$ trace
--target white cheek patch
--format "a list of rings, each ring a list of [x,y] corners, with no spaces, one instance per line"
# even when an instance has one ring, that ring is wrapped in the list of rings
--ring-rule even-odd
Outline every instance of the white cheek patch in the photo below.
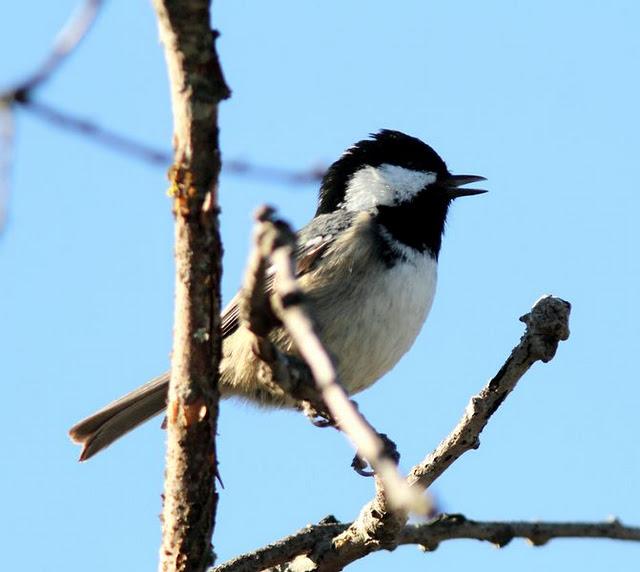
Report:
[[[426,186],[436,181],[436,173],[417,171],[389,164],[383,164],[377,167],[367,166],[356,172],[349,181],[345,194],[345,199],[341,206],[350,211],[359,211],[371,209],[381,205],[391,206],[410,200]]]

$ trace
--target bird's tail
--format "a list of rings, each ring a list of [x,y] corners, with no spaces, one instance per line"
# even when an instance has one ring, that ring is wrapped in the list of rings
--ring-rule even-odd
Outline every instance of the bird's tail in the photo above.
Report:
[[[142,386],[118,399],[75,425],[69,431],[69,435],[74,442],[81,444],[83,448],[79,460],[83,461],[88,459],[134,428],[160,413],[165,409],[169,383],[169,374],[166,373],[151,380]]]

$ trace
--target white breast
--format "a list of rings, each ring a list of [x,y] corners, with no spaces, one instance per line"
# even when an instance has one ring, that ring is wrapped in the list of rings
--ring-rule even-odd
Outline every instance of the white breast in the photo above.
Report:
[[[346,237],[338,242],[330,258],[340,267],[339,272],[326,266],[313,278],[314,287],[309,292],[321,326],[323,340],[337,358],[342,382],[351,395],[365,389],[390,370],[412,346],[430,310],[435,293],[437,274],[437,261],[427,253],[421,253],[409,248],[403,249],[404,258],[390,268],[381,261],[376,250],[378,245],[372,237],[370,218],[365,213],[352,229],[356,236]],[[340,277],[340,284],[336,283],[336,276]]]

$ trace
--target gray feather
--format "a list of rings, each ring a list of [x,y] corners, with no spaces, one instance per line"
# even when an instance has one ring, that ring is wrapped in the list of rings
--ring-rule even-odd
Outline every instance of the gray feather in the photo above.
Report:
[[[87,460],[122,436],[146,421],[164,411],[167,395],[170,375],[166,373],[151,380],[147,383],[106,406],[97,412],[76,424],[68,431],[72,440],[83,445],[79,461]]]

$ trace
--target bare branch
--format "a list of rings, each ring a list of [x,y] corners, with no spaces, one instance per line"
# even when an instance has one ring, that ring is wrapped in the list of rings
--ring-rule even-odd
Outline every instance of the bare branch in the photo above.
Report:
[[[498,547],[504,547],[514,538],[525,538],[532,546],[541,546],[553,539],[564,538],[582,539],[589,538],[610,539],[640,542],[640,527],[623,526],[617,519],[597,523],[579,522],[476,521],[470,520],[461,515],[443,515],[428,523],[416,525],[407,525],[399,533],[397,545],[417,545],[426,551],[434,551],[441,542],[459,539],[472,539],[489,542]],[[350,526],[331,520],[314,525],[310,525],[296,533],[258,550],[237,557],[214,568],[211,572],[253,572],[270,569],[287,563],[310,552],[316,546],[330,547],[332,539]],[[378,545],[372,551],[385,548]]]
[[[39,118],[63,130],[76,133],[115,152],[139,159],[153,165],[168,166],[173,158],[169,152],[135,140],[127,135],[113,131],[91,120],[61,110],[43,102],[26,99],[15,102],[21,104],[23,109],[32,113]],[[227,160],[222,168],[223,174],[254,179],[280,185],[301,185],[321,182],[327,167],[323,165],[312,166],[303,170],[293,170],[271,166],[258,165],[241,159]]]
[[[264,208],[258,215],[258,228],[255,233],[257,244],[263,258],[270,258],[274,268],[275,312],[293,340],[298,351],[310,368],[318,390],[330,415],[336,420],[338,426],[352,442],[360,455],[364,457],[374,470],[377,477],[383,485],[390,507],[401,512],[428,514],[429,502],[418,488],[411,489],[398,471],[397,464],[387,453],[385,445],[374,429],[358,411],[339,382],[333,361],[321,342],[310,312],[305,303],[306,299],[296,280],[295,260],[296,236],[287,223],[273,218],[274,209]]]
[[[433,452],[411,470],[408,482],[427,488],[454,462],[465,452],[479,447],[479,436],[491,417],[527,371],[536,361],[549,362],[554,356],[559,342],[568,339],[569,335],[568,321],[571,307],[569,303],[559,298],[547,295],[537,301],[529,313],[519,319],[526,324],[526,330],[519,343],[496,375],[489,382],[480,393],[472,397],[461,419],[451,433],[438,446]]]
[[[428,486],[465,452],[479,446],[479,435],[491,417],[527,370],[537,361],[547,362],[554,357],[559,340],[566,340],[569,335],[568,320],[571,306],[561,299],[546,295],[535,303],[530,313],[520,319],[528,326],[519,343],[496,375],[479,394],[472,399],[461,420],[451,434],[421,463],[411,470],[408,482],[419,490]],[[332,539],[330,544],[319,543],[307,554],[317,570],[328,571],[340,570],[350,563],[376,550],[385,549],[391,550],[401,542],[402,531],[406,529],[407,517],[402,512],[389,510],[388,501],[382,490],[378,489],[375,498],[363,507],[357,519],[343,532]]]
[[[321,181],[327,169],[326,165],[320,164],[310,167],[304,170],[292,170],[270,166],[262,166],[238,159],[225,162],[223,169],[224,173],[254,178],[258,180],[268,181],[279,184],[296,185],[317,183]]]
[[[85,0],[72,14],[58,33],[49,52],[38,68],[25,78],[0,92],[0,109],[5,126],[8,113],[14,105],[19,105],[39,118],[63,130],[74,132],[113,151],[131,156],[155,165],[168,166],[172,160],[171,153],[140,142],[126,135],[118,133],[95,122],[33,99],[35,91],[46,83],[76,49],[92,28],[104,4],[104,0]],[[239,159],[227,162],[224,168],[225,173],[258,179],[278,184],[297,185],[316,182],[321,180],[327,167],[320,165],[304,170],[296,171],[274,167],[256,165]],[[5,200],[0,196],[0,229],[2,225],[9,185],[9,178],[4,171],[0,183]],[[10,150],[3,144],[1,160],[4,168],[10,162]]]
[[[321,399],[315,388],[315,384],[311,372],[304,362],[292,355],[284,355],[269,338],[268,334],[277,326],[282,325],[272,306],[267,268],[269,261],[268,254],[263,253],[262,244],[271,228],[259,221],[271,215],[272,211],[266,207],[261,207],[256,214],[256,219],[260,222],[254,227],[253,246],[247,264],[243,286],[240,293],[239,307],[240,319],[250,332],[254,333],[253,350],[264,366],[258,376],[258,381],[266,385],[271,393],[291,396],[297,399],[308,399],[316,403]]]
[[[171,163],[171,154],[136,141],[126,136],[105,128],[91,121],[60,110],[41,102],[28,99],[22,102],[23,108],[33,113],[41,119],[64,130],[75,132],[113,151],[137,158],[149,163],[166,167]]]
[[[163,513],[163,534],[160,562],[160,571],[200,571],[213,562],[211,543],[217,504],[215,481],[217,470],[215,439],[218,411],[218,368],[221,352],[220,305],[221,248],[219,232],[217,189],[220,166],[217,114],[219,102],[229,96],[214,46],[215,35],[210,26],[209,0],[153,0],[169,72],[174,126],[174,164],[170,172],[172,197],[176,220],[175,231],[176,284],[173,349],[167,411],[167,461]]]
[[[473,521],[461,515],[443,515],[433,522],[419,525],[407,525],[400,535],[399,544],[417,544],[430,551],[435,550],[441,541],[459,539],[475,539],[489,542],[498,547],[504,547],[515,538],[524,538],[533,546],[542,546],[554,538],[596,538],[635,541],[640,541],[640,527],[623,526],[619,520],[615,519],[597,523],[579,522]]]
[[[471,406],[467,407],[462,419],[451,434],[421,463],[411,470],[408,481],[411,485],[426,488],[463,453],[479,446],[479,435],[491,417],[527,370],[538,360],[546,362],[553,358],[559,341],[567,339],[569,334],[568,321],[570,305],[561,299],[547,296],[537,301],[529,314],[519,319],[528,326],[520,341],[498,373],[477,396],[471,399]],[[327,557],[323,555],[319,570],[337,570],[370,552],[370,547],[378,545],[391,548],[399,541],[399,533],[406,523],[402,515],[390,513],[383,495],[377,494],[373,501],[364,507],[359,516],[346,531],[333,541],[334,550]]]
[[[13,147],[13,124],[11,111],[14,104],[19,103],[23,104],[29,100],[33,91],[47,81],[51,76],[72,53],[86,36],[94,23],[103,4],[103,0],[85,0],[79,8],[74,11],[56,37],[49,53],[39,67],[31,74],[13,86],[0,91],[0,232],[4,227],[5,223],[10,185],[10,175]]]
[[[345,530],[350,525],[338,522],[332,517],[327,517],[317,524],[307,526],[298,532],[252,552],[238,556],[210,570],[210,572],[255,572],[264,570],[287,563],[299,555],[303,555],[309,552],[319,545],[330,546],[331,539]]]
[[[30,98],[34,90],[44,84],[61,65],[75,50],[91,29],[103,5],[103,0],[85,0],[79,8],[75,10],[56,37],[49,53],[37,70],[14,86],[0,92],[0,99],[8,103],[22,102]]]

